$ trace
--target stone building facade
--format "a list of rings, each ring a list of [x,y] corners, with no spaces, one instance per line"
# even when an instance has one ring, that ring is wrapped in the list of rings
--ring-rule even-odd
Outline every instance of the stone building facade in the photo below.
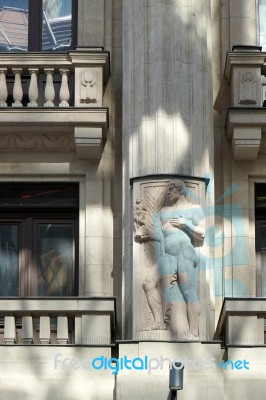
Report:
[[[265,96],[266,53],[264,28],[266,5],[264,0],[34,0],[17,2],[12,0],[0,2],[0,324],[0,397],[6,400],[89,399],[170,399],[176,394],[169,389],[169,362],[178,361],[184,363],[184,384],[177,397],[182,400],[203,398],[221,400],[246,399],[263,400],[266,387],[265,335],[266,291],[265,239],[266,235]]]

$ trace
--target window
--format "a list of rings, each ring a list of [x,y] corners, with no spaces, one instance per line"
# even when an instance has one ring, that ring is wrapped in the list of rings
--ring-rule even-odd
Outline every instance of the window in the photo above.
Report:
[[[262,50],[265,51],[266,49],[266,0],[259,0],[259,43],[261,47],[262,45]]]
[[[49,183],[45,184],[0,184],[0,296],[68,296],[77,294],[78,218],[78,184],[55,184]]]
[[[255,184],[255,204],[256,234],[256,243],[257,265],[257,296],[266,297],[266,184]]]
[[[65,51],[71,49],[75,45],[76,39],[75,27],[76,15],[76,0],[0,0],[0,51],[5,52],[47,51]]]

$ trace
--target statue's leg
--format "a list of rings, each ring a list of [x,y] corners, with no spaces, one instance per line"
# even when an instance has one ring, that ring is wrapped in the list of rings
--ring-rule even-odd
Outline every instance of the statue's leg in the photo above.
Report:
[[[180,252],[177,257],[177,267],[179,279],[179,286],[187,305],[187,310],[189,326],[190,333],[194,338],[198,338],[199,330],[199,324],[200,308],[198,294],[198,283],[197,270],[196,266],[198,261],[194,248],[189,244],[184,243],[180,247]]]
[[[158,265],[161,277],[163,292],[165,307],[165,323],[168,328],[171,332],[173,339],[184,339],[188,336],[189,332],[189,328],[186,303],[178,285],[177,280],[177,261],[175,257],[167,254],[158,258]]]
[[[150,276],[146,276],[145,280],[142,286],[145,292],[147,300],[149,307],[152,312],[154,319],[154,323],[152,327],[152,329],[165,329],[164,321],[163,316],[162,297],[158,290],[157,285],[157,283],[154,278]]]

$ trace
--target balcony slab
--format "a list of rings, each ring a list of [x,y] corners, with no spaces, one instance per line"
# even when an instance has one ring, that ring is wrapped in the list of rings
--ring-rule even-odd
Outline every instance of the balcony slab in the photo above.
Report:
[[[260,151],[263,137],[266,132],[266,108],[248,107],[250,108],[230,107],[228,109],[225,127],[228,138],[231,140],[232,146],[232,155],[235,160],[256,160]]]
[[[0,109],[0,151],[37,150],[47,150],[51,151],[55,150],[76,151],[78,159],[100,159],[103,147],[106,140],[108,128],[108,108],[79,108],[75,107],[71,108],[39,108],[8,108]]]

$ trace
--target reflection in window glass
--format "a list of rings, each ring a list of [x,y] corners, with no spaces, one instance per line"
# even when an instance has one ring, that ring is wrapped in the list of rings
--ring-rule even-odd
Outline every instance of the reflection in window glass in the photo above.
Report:
[[[71,47],[72,29],[72,0],[43,0],[42,30],[42,50],[60,50],[58,51],[66,50]]]
[[[0,224],[0,296],[17,296],[19,287],[18,281],[19,273],[19,246],[18,229],[18,225],[14,224]]]
[[[0,51],[4,52],[11,51],[16,51],[16,52],[28,50],[28,0],[0,0]]]
[[[38,227],[38,290],[38,295],[43,296],[63,296],[72,295],[73,281],[73,270],[74,266],[73,253],[73,228],[71,224],[39,224]]]
[[[266,49],[266,0],[259,0],[259,32],[260,37],[259,39],[261,47],[262,45],[262,50],[265,51]]]

